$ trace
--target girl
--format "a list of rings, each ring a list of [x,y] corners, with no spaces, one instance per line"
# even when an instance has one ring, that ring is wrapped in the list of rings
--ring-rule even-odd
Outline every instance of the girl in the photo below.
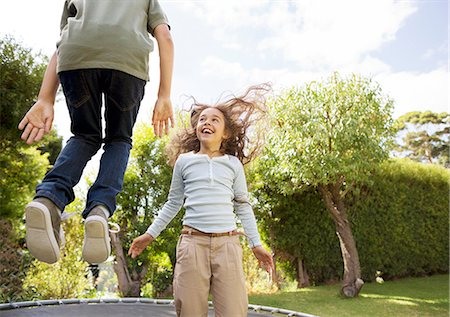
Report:
[[[248,199],[246,180],[242,163],[250,162],[259,146],[254,147],[249,155],[244,154],[244,148],[249,142],[246,133],[249,127],[265,113],[263,95],[268,89],[264,86],[256,86],[249,89],[244,95],[213,106],[199,104],[195,103],[191,115],[191,127],[182,131],[172,142],[172,163],[176,158],[168,200],[146,233],[134,239],[128,253],[133,258],[139,255],[161,232],[176,215],[184,203],[186,211],[183,221],[183,229],[177,245],[177,260],[175,268],[173,285],[177,316],[208,316],[208,293],[212,294],[216,317],[231,317],[247,316],[248,301],[242,264],[242,250],[240,245],[234,212],[239,217],[253,252],[259,262],[270,274],[274,268],[272,255],[262,247],[253,211]]]

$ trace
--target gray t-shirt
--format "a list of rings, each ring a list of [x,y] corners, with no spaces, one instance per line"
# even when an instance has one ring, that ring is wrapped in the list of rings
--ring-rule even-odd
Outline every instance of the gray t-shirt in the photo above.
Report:
[[[167,19],[157,0],[66,0],[61,20],[61,37],[57,44],[58,52],[58,63],[57,72],[79,69],[94,68],[103,68],[119,70],[144,80],[149,80],[149,54],[153,49],[153,43],[149,35],[153,35],[154,29],[160,24],[169,24]]]
[[[249,202],[246,180],[242,164],[235,156],[227,155],[210,158],[205,154],[195,154],[191,152],[179,156],[174,168],[168,199],[156,218],[147,231],[155,239],[167,225],[176,215],[184,204],[186,212],[183,220],[183,224],[207,233],[219,233],[231,231],[237,228],[236,223],[236,216],[240,219],[251,248],[261,245],[260,235],[259,235],[253,210]]]

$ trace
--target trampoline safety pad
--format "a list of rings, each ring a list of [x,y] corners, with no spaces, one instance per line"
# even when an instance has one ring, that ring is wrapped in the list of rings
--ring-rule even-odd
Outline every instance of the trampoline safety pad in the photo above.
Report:
[[[172,300],[161,300],[145,298],[121,298],[119,299],[78,299],[56,300],[48,300],[29,302],[5,303],[0,305],[0,317],[7,317],[70,317],[121,317],[125,316],[136,317],[172,317],[176,316],[174,305]],[[249,305],[248,317],[283,316],[318,317],[308,314],[271,307],[254,305]],[[209,317],[214,315],[212,304],[210,301]]]

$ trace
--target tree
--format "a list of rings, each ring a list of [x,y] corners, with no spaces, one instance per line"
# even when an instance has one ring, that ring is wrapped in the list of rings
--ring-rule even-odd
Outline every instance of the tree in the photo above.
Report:
[[[0,213],[1,217],[14,221],[17,221],[22,218],[25,206],[33,197],[35,187],[40,179],[43,177],[48,167],[47,155],[43,155],[33,147],[15,147],[11,141],[4,140],[0,142],[2,150],[0,153],[0,201],[2,207]]]
[[[149,248],[142,253],[136,260],[131,260],[127,253],[133,239],[145,231],[167,199],[173,169],[167,163],[168,157],[163,153],[168,139],[157,139],[154,135],[151,127],[142,125],[137,127],[134,136],[134,145],[124,181],[123,190],[118,196],[118,209],[114,216],[122,230],[117,234],[113,234],[113,248],[116,256],[114,268],[118,278],[119,290],[123,296],[139,296],[141,287],[148,281],[148,275],[157,276],[158,263],[152,262],[152,254],[167,252],[173,266],[175,262],[175,249],[177,238],[181,228],[180,214],[172,223]]]
[[[447,112],[435,113],[430,111],[420,112],[416,111],[407,113],[396,120],[396,124],[400,132],[404,134],[402,139],[403,143],[398,145],[398,151],[406,153],[407,157],[420,162],[434,163],[437,162],[446,167],[450,167],[449,156],[450,126],[450,116]]]
[[[351,222],[347,215],[344,198],[353,185],[362,181],[369,181],[369,171],[375,169],[377,165],[388,157],[393,132],[391,115],[393,101],[383,95],[380,87],[369,79],[354,75],[344,78],[335,73],[323,82],[312,82],[301,88],[292,88],[273,100],[270,106],[274,122],[273,127],[268,134],[266,150],[255,165],[257,185],[285,195],[313,187],[318,190],[331,217],[335,223],[336,231],[340,244],[344,267],[342,283],[342,293],[348,297],[357,296],[363,284],[358,252],[351,228]]]
[[[17,128],[18,124],[24,115],[32,105],[34,100],[38,94],[48,59],[44,56],[40,54],[34,54],[31,49],[25,47],[16,41],[10,36],[6,36],[0,40],[0,80],[1,84],[0,89],[0,139],[19,140],[20,133]]]

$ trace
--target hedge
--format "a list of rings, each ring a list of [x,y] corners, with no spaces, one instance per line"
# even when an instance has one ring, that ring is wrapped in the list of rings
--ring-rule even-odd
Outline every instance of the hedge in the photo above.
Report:
[[[448,236],[449,220],[449,190],[448,183],[450,172],[446,169],[437,165],[417,163],[406,159],[393,159],[382,164],[371,176],[371,184],[360,184],[346,196],[346,204],[359,254],[363,280],[372,281],[380,274],[385,279],[448,272],[449,268]],[[318,284],[341,278],[343,267],[339,244],[334,225],[317,191],[313,187],[289,196],[280,195],[267,181],[266,187],[255,190],[257,216],[268,243],[277,253],[291,259],[296,258],[303,260],[312,284]]]

